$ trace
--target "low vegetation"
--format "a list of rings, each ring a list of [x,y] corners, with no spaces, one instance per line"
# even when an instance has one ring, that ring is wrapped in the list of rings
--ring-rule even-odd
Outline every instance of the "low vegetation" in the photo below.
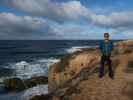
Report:
[[[69,54],[61,58],[60,62],[56,64],[58,65],[55,67],[55,73],[59,73],[65,70],[66,66],[67,68],[69,64],[69,60],[73,57],[71,56],[73,55]]]
[[[129,82],[131,83],[127,83],[129,84],[125,87],[123,91],[122,90],[123,95],[127,95],[130,99],[131,100],[133,100],[133,82]]]
[[[125,50],[124,53],[132,53],[133,49],[131,48],[129,48]]]
[[[125,72],[129,73],[133,73],[133,60],[132,60],[130,61],[129,61],[125,70]]]

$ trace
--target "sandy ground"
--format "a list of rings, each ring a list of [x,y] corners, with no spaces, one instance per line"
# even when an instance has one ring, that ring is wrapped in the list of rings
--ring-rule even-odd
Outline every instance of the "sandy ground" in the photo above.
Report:
[[[117,56],[117,58],[115,58],[120,60],[120,64],[117,67],[115,72],[115,76],[114,79],[110,79],[107,74],[102,78],[100,79],[98,76],[98,74],[93,75],[88,77],[88,80],[82,81],[78,87],[76,87],[80,89],[80,93],[71,96],[71,100],[133,100],[133,83],[132,85],[133,79],[133,74],[129,74],[124,72],[125,67],[127,66],[127,62],[132,59],[133,59],[133,52],[132,54],[128,54]]]
[[[87,75],[88,79],[80,81],[78,85],[76,87],[79,91],[78,93],[74,93],[74,92],[68,95],[66,93],[67,98],[66,100],[133,100],[133,73],[126,73],[125,70],[129,61],[132,60],[133,62],[133,52],[132,48],[130,49],[132,52],[128,52],[129,47],[128,46],[133,46],[133,41],[130,41],[126,47],[125,44],[120,42],[119,48],[118,46],[117,51],[121,52],[119,53],[121,54],[114,53],[112,57],[111,56],[112,61],[117,60],[119,61],[119,64],[117,66],[113,66],[115,71],[114,79],[110,79],[107,72],[103,78],[99,78],[98,76],[98,72],[93,74],[89,76],[88,77]],[[50,91],[63,84],[74,77],[77,74],[83,69],[87,67],[95,67],[93,66],[89,66],[91,63],[92,62],[94,61],[94,63],[99,63],[100,59],[100,55],[99,50],[96,50],[92,51],[84,51],[84,52],[77,55],[71,59],[69,61],[69,65],[66,65],[65,70],[56,74],[54,71],[57,66],[56,64],[51,67],[51,69],[49,72],[49,86]],[[65,100],[63,99],[59,98],[57,99],[52,99],[54,100]],[[127,49],[127,53],[122,53],[125,52]],[[124,46],[120,46],[122,45],[124,45]],[[111,63],[114,64],[114,62]],[[74,72],[73,74],[71,73]]]

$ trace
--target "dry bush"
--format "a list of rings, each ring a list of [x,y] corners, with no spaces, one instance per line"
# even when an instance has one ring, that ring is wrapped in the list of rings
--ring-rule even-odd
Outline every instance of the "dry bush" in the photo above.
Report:
[[[126,53],[132,53],[133,49],[131,48],[126,48],[124,51],[124,53],[128,54]]]
[[[133,73],[133,60],[129,61],[128,60],[127,68],[126,66],[125,72],[129,73]]]
[[[120,60],[118,59],[114,59],[116,60],[112,60],[112,63],[113,69],[116,69],[119,64],[120,64]]]
[[[133,83],[128,83],[126,87],[123,89],[122,94],[127,96],[132,100],[133,100]]]
[[[69,66],[69,62],[72,57],[72,55],[70,54],[67,55],[61,58],[60,62],[56,64],[58,65],[55,66],[55,71],[54,69],[55,73],[59,73],[65,70],[65,68]]]

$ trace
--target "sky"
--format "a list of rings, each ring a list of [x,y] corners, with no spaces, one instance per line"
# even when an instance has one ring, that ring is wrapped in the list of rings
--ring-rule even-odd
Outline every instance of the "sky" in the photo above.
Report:
[[[110,34],[110,38],[113,39],[133,39],[133,0],[0,0],[0,40],[33,40],[64,39],[77,39],[75,40],[81,39],[85,40],[96,39],[103,39],[103,35],[106,31]]]

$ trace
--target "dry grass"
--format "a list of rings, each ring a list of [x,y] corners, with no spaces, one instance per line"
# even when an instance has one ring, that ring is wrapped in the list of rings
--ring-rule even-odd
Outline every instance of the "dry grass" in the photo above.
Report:
[[[131,47],[123,47],[122,49],[118,48],[115,48],[113,52],[112,53],[113,57],[114,56],[121,54],[129,54],[133,52],[133,48]]]
[[[71,70],[73,71],[70,71],[70,75],[73,76],[75,75],[75,71]]]
[[[72,59],[74,57],[70,54],[69,54],[65,55],[65,56],[61,58],[60,62],[58,63],[57,64],[55,68],[55,73],[59,73],[65,70],[66,67],[68,67],[70,59]]]
[[[132,53],[133,49],[131,48],[127,48],[129,49],[125,49],[124,53],[128,54],[126,53]]]
[[[131,61],[129,61],[125,70],[126,73],[133,73],[133,60]]]
[[[132,100],[133,100],[133,83],[128,83],[128,84],[124,89],[122,92],[122,94],[127,96]]]
[[[119,54],[119,50],[118,52],[117,48],[112,52],[112,56],[118,55]]]

